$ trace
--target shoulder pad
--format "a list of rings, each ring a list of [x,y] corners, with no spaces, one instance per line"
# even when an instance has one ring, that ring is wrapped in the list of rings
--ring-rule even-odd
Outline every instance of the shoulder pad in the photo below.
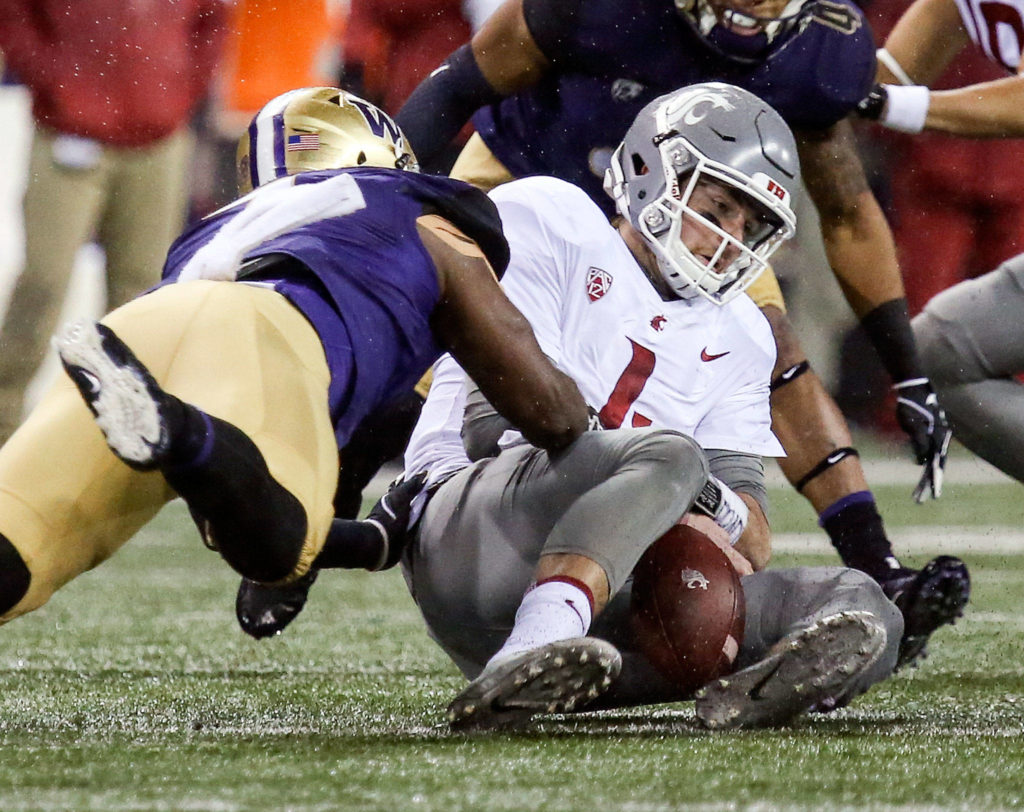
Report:
[[[777,57],[803,65],[798,75],[804,90],[800,104],[784,113],[788,123],[797,128],[826,129],[849,115],[868,93],[873,85],[876,72],[876,47],[872,33],[861,11],[845,0],[817,0],[811,4],[798,32],[779,49]]]

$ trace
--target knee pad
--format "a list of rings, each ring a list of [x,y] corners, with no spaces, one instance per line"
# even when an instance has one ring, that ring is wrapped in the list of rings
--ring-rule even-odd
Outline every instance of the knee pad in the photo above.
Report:
[[[31,581],[31,574],[27,566],[15,547],[7,538],[0,534],[0,615],[4,615],[12,609],[23,599],[27,592]]]

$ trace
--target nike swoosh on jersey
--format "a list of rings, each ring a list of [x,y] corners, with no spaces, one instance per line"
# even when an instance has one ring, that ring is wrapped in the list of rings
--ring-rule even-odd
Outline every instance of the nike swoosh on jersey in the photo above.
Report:
[[[703,362],[709,362],[728,355],[731,352],[729,351],[717,354],[709,354],[706,347],[702,349],[700,357]]]

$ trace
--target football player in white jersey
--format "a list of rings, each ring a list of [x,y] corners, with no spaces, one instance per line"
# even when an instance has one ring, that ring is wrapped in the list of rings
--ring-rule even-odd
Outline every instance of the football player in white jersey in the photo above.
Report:
[[[611,225],[584,192],[562,181],[540,177],[515,181],[492,191],[513,253],[503,287],[530,322],[545,353],[574,379],[609,431],[588,433],[557,457],[530,446],[478,396],[452,361],[442,361],[406,455],[406,475],[428,474],[428,498],[402,568],[431,634],[472,682],[448,707],[454,729],[493,729],[523,724],[537,713],[686,699],[636,651],[628,628],[629,574],[647,546],[687,513],[703,514],[741,570],[749,620],[735,675],[710,685],[697,701],[698,718],[711,729],[781,723],[810,708],[833,708],[893,671],[903,628],[902,616],[870,576],[850,569],[826,568],[758,572],[770,554],[762,456],[782,453],[770,427],[769,381],[776,354],[768,322],[742,292],[794,227],[789,191],[800,182],[793,135],[777,113],[746,90],[709,82],[660,97],[643,110],[617,151],[605,183],[621,216]]]
[[[914,134],[924,129],[971,137],[1024,137],[1024,2],[1017,0],[917,0],[902,17],[880,53],[880,83],[862,105],[862,113],[890,127]],[[975,453],[1018,480],[1024,482],[1024,388],[1014,379],[1024,368],[1024,255],[1018,255],[988,274],[960,283],[934,297],[913,323],[922,359],[953,423],[957,438]],[[972,42],[1010,74],[1004,78],[950,90],[932,91],[928,88],[958,52]]]

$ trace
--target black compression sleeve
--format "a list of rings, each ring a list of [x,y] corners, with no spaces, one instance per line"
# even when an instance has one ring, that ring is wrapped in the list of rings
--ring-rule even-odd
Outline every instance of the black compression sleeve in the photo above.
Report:
[[[457,50],[437,69],[418,86],[399,111],[395,118],[422,165],[432,162],[452,140],[476,110],[501,99],[501,95],[491,87],[481,72],[468,43]]]
[[[914,337],[910,324],[906,299],[900,298],[883,303],[868,313],[861,321],[862,325],[894,383],[915,378],[923,377]]]
[[[538,48],[552,64],[561,64],[570,48],[568,44],[575,27],[582,0],[523,0],[523,12],[526,25]]]

